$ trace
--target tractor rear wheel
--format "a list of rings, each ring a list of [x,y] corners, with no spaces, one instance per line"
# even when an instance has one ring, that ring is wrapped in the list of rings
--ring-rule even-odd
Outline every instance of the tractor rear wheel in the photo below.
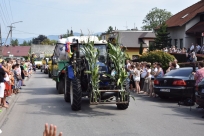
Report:
[[[71,79],[70,86],[70,95],[71,107],[73,111],[76,111],[81,110],[81,106],[82,92],[81,85],[79,79],[75,78],[72,80]]]
[[[64,86],[65,90],[64,91],[64,99],[66,102],[70,102],[70,82],[72,82],[68,79],[66,74],[65,73],[65,78],[63,79],[65,79],[64,83],[65,82]]]
[[[48,72],[48,77],[51,78],[51,74],[49,69]]]

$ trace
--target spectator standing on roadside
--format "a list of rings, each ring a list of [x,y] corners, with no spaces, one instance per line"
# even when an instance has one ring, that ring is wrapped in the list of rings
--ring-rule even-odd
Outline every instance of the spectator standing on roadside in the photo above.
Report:
[[[204,54],[204,43],[201,47],[200,52],[200,54]]]
[[[23,66],[24,64],[24,62],[21,62],[20,68],[21,70],[21,75],[22,79],[21,82],[21,86],[26,86],[24,83],[25,75],[25,71]]]
[[[186,53],[186,61],[188,62],[192,61],[190,60],[191,56],[190,49],[188,49]]]
[[[199,54],[200,54],[200,51],[201,47],[198,43],[196,46],[196,53]]]
[[[158,70],[154,76],[156,77],[154,78],[160,78],[164,76],[164,74],[161,63],[157,63],[157,68]]]
[[[139,94],[140,92],[140,84],[139,86],[140,79],[140,67],[139,63],[136,63],[136,66],[134,70],[134,74],[133,78],[135,83],[136,89],[136,93]]]
[[[126,60],[126,69],[131,68],[129,66],[131,65],[129,60]]]
[[[193,72],[194,76],[194,78],[196,81],[195,86],[199,86],[198,85],[202,80],[204,77],[204,63],[203,62],[199,62],[198,65],[198,69],[200,69],[195,72]]]
[[[145,77],[147,73],[146,66],[146,62],[142,62],[144,63],[141,63],[142,68],[141,69],[141,74],[140,87],[141,88],[143,89],[145,79]],[[145,90],[141,90],[143,91]]]
[[[169,66],[167,70],[166,71],[167,74],[171,69],[172,62],[169,62]]]
[[[193,43],[192,44],[190,48],[191,53],[193,49],[194,51],[195,49],[195,47]]]
[[[18,67],[17,69],[17,65],[18,64],[12,66],[12,67],[14,74],[14,91],[15,95],[17,93],[19,93],[19,87],[20,89],[19,83],[20,85],[19,81],[21,81],[17,78],[18,74],[17,71]]]
[[[152,94],[151,81],[151,66],[152,65],[148,64],[146,66],[147,73],[146,74],[144,83],[143,90],[145,93],[146,94],[150,95],[152,98]]]
[[[180,67],[177,62],[178,62],[176,58],[174,61],[175,65],[176,63],[176,68],[180,68]]]
[[[197,60],[196,55],[194,50],[192,50],[191,53],[190,62],[195,62]]]
[[[3,98],[4,98],[4,93],[5,87],[4,80],[5,74],[6,74],[1,65],[0,66],[0,100],[1,106],[0,106],[1,108],[3,104],[1,103]]]

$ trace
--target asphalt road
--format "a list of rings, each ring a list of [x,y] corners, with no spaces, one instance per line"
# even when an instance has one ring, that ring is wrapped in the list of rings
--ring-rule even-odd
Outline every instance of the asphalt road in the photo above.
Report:
[[[142,95],[135,95],[136,101],[132,100],[128,109],[123,111],[117,110],[115,105],[107,105],[89,106],[87,98],[83,100],[82,110],[78,112],[71,111],[70,104],[65,102],[63,96],[58,94],[55,88],[55,82],[46,75],[38,71],[37,71],[27,83],[27,86],[22,89],[20,94],[17,96],[17,100],[11,109],[7,117],[4,118],[1,128],[3,132],[0,136],[42,136],[45,123],[52,123],[58,126],[58,132],[62,131],[64,136],[141,136],[204,136],[204,119],[200,118],[204,114],[204,110],[199,110],[194,106],[191,111],[186,107],[183,106],[179,107],[176,100],[167,100],[165,101],[158,98],[152,98]]]

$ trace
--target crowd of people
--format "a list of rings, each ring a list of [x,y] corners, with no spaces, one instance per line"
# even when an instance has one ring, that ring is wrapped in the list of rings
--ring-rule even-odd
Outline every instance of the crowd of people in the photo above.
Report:
[[[151,97],[155,97],[154,91],[153,89],[154,79],[156,78],[163,77],[165,72],[166,73],[169,72],[169,71],[180,67],[177,63],[177,62],[176,58],[173,62],[169,62],[169,68],[165,71],[163,71],[162,64],[156,62],[152,64],[147,62],[140,62],[142,63],[136,62],[132,62],[129,60],[127,60],[126,65],[126,67],[128,75],[128,79],[127,81],[129,84],[128,88],[132,91],[138,94],[143,93],[150,96]]]
[[[204,44],[200,46],[199,44],[194,45],[194,43],[192,43],[192,45],[188,49],[184,47],[185,48],[180,49],[182,48],[176,48],[176,46],[174,46],[174,45],[169,48],[165,47],[167,48],[163,48],[164,53],[165,52],[172,53],[188,53],[193,51],[197,54],[204,54]]]
[[[177,48],[175,47],[177,46],[171,46],[171,48],[167,48],[167,47],[161,50],[168,53],[181,53],[186,54],[187,62],[196,62],[197,60],[196,54],[203,54],[204,56],[204,44],[200,46],[199,44],[194,45],[193,42],[191,46],[191,47],[187,49],[188,48],[181,48],[183,49]]]
[[[9,107],[9,103],[6,100],[6,98],[11,96],[12,95],[18,94],[22,86],[26,86],[24,82],[24,81],[26,77],[28,78],[32,75],[32,71],[35,70],[35,69],[30,61],[22,61],[18,59],[12,59],[8,60],[1,60],[0,63],[0,108],[4,107],[7,108]]]

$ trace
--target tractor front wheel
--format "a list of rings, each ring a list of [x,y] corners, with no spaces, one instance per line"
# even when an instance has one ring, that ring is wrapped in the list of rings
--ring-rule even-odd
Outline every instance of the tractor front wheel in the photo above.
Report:
[[[73,111],[77,111],[81,110],[81,104],[82,92],[81,85],[79,79],[75,78],[72,80],[71,79],[70,86],[70,95],[71,107]]]
[[[57,89],[59,94],[64,94],[64,80],[60,79],[60,82],[58,82],[58,89]]]
[[[124,110],[128,108],[129,104],[129,103],[125,104],[117,104],[117,108],[121,110]]]

